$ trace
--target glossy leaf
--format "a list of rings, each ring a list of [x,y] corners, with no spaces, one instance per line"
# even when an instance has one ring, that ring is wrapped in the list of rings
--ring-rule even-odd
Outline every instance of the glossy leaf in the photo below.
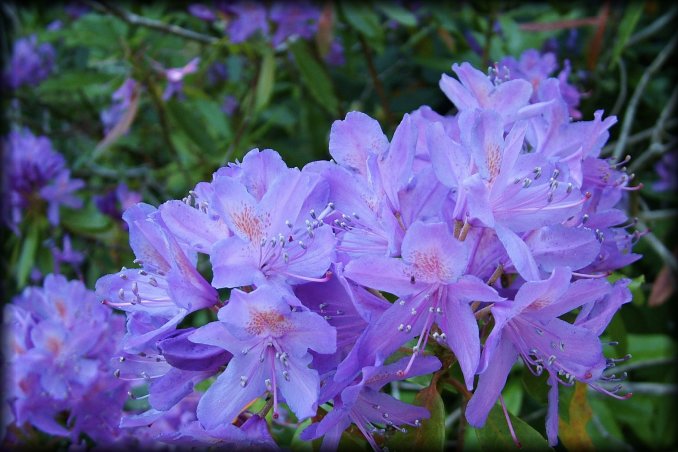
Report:
[[[513,440],[505,417],[502,409],[500,405],[496,404],[489,413],[485,426],[479,429],[475,429],[476,434],[482,450],[492,451],[503,450],[517,450],[518,448]],[[510,419],[517,437],[523,450],[551,450],[545,438],[537,431],[521,419],[510,414]]]
[[[419,392],[415,397],[414,404],[419,406],[423,406],[429,410],[430,418],[422,420],[421,426],[416,428],[407,427],[407,433],[397,432],[388,443],[389,449],[396,450],[415,450],[438,451],[444,450],[445,440],[445,405],[435,385],[432,385]]]
[[[290,47],[293,54],[303,82],[317,102],[327,110],[331,115],[338,115],[338,101],[333,91],[332,82],[322,65],[314,58],[305,42],[301,40],[297,40]]]

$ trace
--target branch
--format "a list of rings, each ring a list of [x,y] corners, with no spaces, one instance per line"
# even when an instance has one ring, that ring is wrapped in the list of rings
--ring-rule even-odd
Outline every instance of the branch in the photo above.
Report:
[[[363,36],[359,36],[361,47],[366,60],[369,72],[372,79],[375,90],[380,100],[380,102],[388,123],[392,124],[393,115],[389,105],[387,97],[373,61],[371,53],[368,44]]]
[[[670,99],[665,106],[660,115],[652,131],[650,146],[638,156],[635,160],[629,167],[629,171],[634,172],[640,168],[651,158],[664,153],[673,147],[662,142],[662,134],[666,128],[668,120],[672,115],[678,101],[678,87],[675,87]]]
[[[176,25],[168,24],[154,19],[150,19],[124,10],[110,4],[102,2],[88,1],[87,3],[97,10],[105,13],[109,13],[119,18],[130,25],[140,26],[148,28],[168,34],[172,34],[178,36],[205,44],[214,44],[219,41],[214,37],[193,31]]]
[[[643,93],[650,80],[661,67],[672,53],[678,41],[678,34],[671,39],[671,40],[657,56],[644,73],[635,90],[626,110],[621,133],[618,141],[613,153],[613,157],[617,160],[621,157],[624,151],[637,108]]]

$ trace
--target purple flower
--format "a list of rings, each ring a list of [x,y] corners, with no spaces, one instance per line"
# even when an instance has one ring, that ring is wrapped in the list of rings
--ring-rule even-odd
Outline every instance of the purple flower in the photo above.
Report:
[[[163,94],[163,100],[167,101],[169,99],[175,96],[183,97],[183,80],[186,75],[197,72],[200,58],[196,57],[184,66],[184,67],[164,69],[164,75],[168,82],[165,90]]]
[[[225,95],[221,107],[221,111],[227,115],[232,116],[239,107],[239,102],[235,96],[229,95]]]
[[[323,206],[327,205],[327,185],[315,174],[286,168],[274,177],[264,193],[258,191],[258,187],[252,187],[256,192],[251,194],[247,185],[233,177],[217,173],[213,180],[214,195],[210,204],[234,234],[215,243],[210,254],[214,277],[212,283],[215,287],[236,287],[252,285],[276,284],[281,287],[317,280],[324,277],[333,257],[334,249],[334,237],[330,227],[320,222],[326,213],[321,212]]]
[[[134,105],[140,89],[139,85],[133,78],[127,78],[117,90],[112,95],[112,106],[102,111],[100,115],[102,123],[104,127],[104,132],[106,135],[115,127],[119,124],[126,115],[129,109]]]
[[[440,82],[440,88],[454,104],[460,112],[472,109],[491,109],[497,111],[502,117],[505,123],[512,122],[526,111],[533,90],[529,82],[520,79],[507,81],[495,85],[489,77],[473,67],[468,63],[463,63],[459,65],[455,63],[451,68],[459,76],[459,81],[443,73]]]
[[[226,369],[209,388],[198,404],[198,419],[205,428],[213,428],[221,424],[231,422],[252,399],[259,397],[268,391],[273,398],[274,417],[278,416],[278,398],[282,396],[297,418],[303,419],[316,413],[319,388],[319,379],[316,371],[307,367],[312,359],[308,349],[321,353],[333,353],[336,349],[336,332],[320,315],[307,311],[292,310],[286,296],[269,285],[248,293],[233,289],[228,305],[219,310],[219,322],[208,323],[189,337],[191,341],[220,347],[234,354]]]
[[[127,210],[123,217],[129,226],[131,246],[142,269],[134,270],[123,268],[119,273],[105,276],[98,280],[96,286],[97,293],[107,305],[132,313],[143,313],[150,317],[154,327],[139,334],[128,333],[125,342],[125,350],[131,352],[139,352],[164,334],[173,330],[186,315],[197,310],[211,306],[218,302],[218,293],[204,279],[196,269],[196,258],[194,253],[185,250],[169,232],[163,223],[157,210],[149,205],[140,203]]]
[[[522,79],[531,83],[533,87],[533,101],[535,100],[535,96],[542,82],[551,77],[558,67],[555,54],[551,52],[540,53],[537,49],[528,49],[521,55],[519,60],[509,56],[504,58],[498,63],[499,71],[503,70],[507,70],[507,75],[510,80]],[[573,119],[581,119],[581,113],[577,109],[581,96],[581,94],[574,85],[569,84],[567,80],[571,71],[569,60],[565,60],[563,64],[563,69],[557,76],[559,87],[564,100],[568,106],[568,112]]]
[[[267,20],[267,15],[266,6],[259,2],[249,1],[237,1],[229,4],[225,8],[227,12],[234,16],[230,20],[227,27],[227,33],[232,43],[240,43],[245,41],[259,30],[263,35],[267,35],[269,27]]]
[[[61,263],[66,263],[77,269],[80,266],[84,259],[84,254],[72,248],[70,236],[66,234],[63,239],[63,245],[62,250],[55,246],[52,248],[52,252],[54,260],[55,273],[59,273]]]
[[[10,88],[17,89],[23,86],[36,86],[48,77],[51,73],[53,69],[55,57],[55,52],[53,47],[48,43],[38,44],[36,35],[32,35],[27,37],[19,39],[15,42],[11,60],[8,69],[4,75],[5,81]]]
[[[476,222],[493,228],[516,269],[526,279],[539,279],[539,273],[533,257],[519,233],[562,222],[581,210],[581,205],[591,194],[584,196],[564,177],[557,178],[562,171],[537,154],[522,154],[526,124],[521,121],[515,123],[505,138],[502,116],[491,110],[471,110],[459,113],[459,125],[461,132],[461,145],[456,143],[445,134],[441,126],[435,125],[429,131],[430,152],[436,174],[443,184],[456,188],[456,202],[451,216],[465,228]],[[541,177],[543,173],[552,173],[551,178]]]
[[[272,39],[273,46],[277,47],[289,38],[295,36],[307,39],[313,36],[317,28],[317,22],[320,16],[321,11],[316,5],[303,1],[290,3],[288,2],[277,2],[272,5],[270,12],[270,18],[276,25],[276,29]]]
[[[188,10],[190,14],[199,19],[204,21],[209,22],[216,20],[218,18],[215,14],[212,9],[205,5],[201,4],[192,4],[188,6]]]
[[[417,427],[421,425],[421,420],[431,416],[425,408],[411,405],[400,401],[393,397],[380,391],[384,385],[402,378],[399,372],[407,363],[407,357],[391,364],[375,367],[369,366],[362,369],[362,378],[338,392],[335,385],[329,383],[324,386],[320,400],[334,399],[333,409],[318,423],[312,424],[302,432],[301,438],[308,441],[323,436],[322,450],[336,450],[342,434],[352,423],[356,425],[375,451],[382,450],[377,445],[373,437],[374,433],[384,433],[386,429],[380,429],[375,425],[382,425],[398,428],[405,433],[405,428],[400,426],[407,425]],[[413,377],[432,373],[441,367],[440,361],[431,355],[420,358],[412,367],[409,376]]]
[[[108,364],[109,358],[117,350],[123,327],[122,317],[111,315],[111,311],[98,303],[95,296],[78,281],[68,281],[59,275],[47,275],[43,287],[29,287],[5,307],[5,336],[4,364],[9,378],[5,394],[17,427],[22,429],[26,422],[50,434],[69,437],[76,443],[81,433],[86,433],[96,441],[111,443],[121,438],[122,434],[117,427],[128,386],[114,378]],[[68,418],[65,425],[58,423],[55,417],[62,412],[67,412]]]
[[[659,192],[676,191],[678,188],[678,179],[676,175],[678,172],[678,151],[674,151],[665,153],[655,166],[655,171],[659,177],[659,180],[653,183],[652,186],[653,190]]]
[[[8,138],[8,148],[10,192],[11,224],[18,225],[21,221],[24,211],[40,208],[40,200],[47,202],[47,217],[52,225],[57,225],[59,221],[59,209],[62,204],[72,208],[79,208],[83,202],[72,193],[84,185],[84,181],[77,179],[70,179],[70,172],[65,166],[65,161],[62,155],[53,149],[51,143],[47,137],[33,135],[27,128],[20,131],[12,131]]]
[[[94,195],[94,202],[100,212],[118,221],[122,221],[122,213],[141,201],[142,197],[140,193],[129,190],[128,186],[124,183],[119,183],[115,189],[108,190],[104,195]],[[123,227],[127,228],[126,223]]]
[[[481,427],[504,386],[508,373],[519,355],[534,374],[539,375],[545,370],[549,373],[549,407],[546,421],[549,443],[554,446],[557,442],[558,414],[558,384],[571,385],[575,379],[589,384],[592,388],[609,394],[597,381],[607,379],[602,375],[607,365],[598,336],[609,322],[613,313],[624,303],[630,301],[630,294],[624,281],[613,288],[604,280],[579,280],[571,283],[571,271],[565,267],[558,267],[548,280],[524,283],[515,295],[515,301],[497,303],[490,308],[496,324],[486,342],[479,371],[480,375],[478,386],[467,407],[466,416],[471,425]],[[587,306],[573,325],[557,317],[583,305]],[[605,306],[597,310],[597,302]]]
[[[494,290],[477,277],[465,273],[471,253],[471,244],[455,239],[443,223],[426,224],[419,222],[410,226],[403,241],[401,258],[367,256],[353,260],[347,265],[345,273],[347,277],[365,286],[392,293],[400,297],[378,320],[369,326],[349,357],[339,368],[336,379],[351,378],[359,365],[379,365],[402,344],[418,336],[419,340],[413,348],[413,355],[407,367],[403,369],[403,375],[407,375],[416,356],[423,351],[434,323],[444,332],[440,340],[451,348],[460,363],[468,388],[473,388],[473,379],[480,357],[480,346],[478,326],[471,305],[471,301],[490,302],[504,300]]]

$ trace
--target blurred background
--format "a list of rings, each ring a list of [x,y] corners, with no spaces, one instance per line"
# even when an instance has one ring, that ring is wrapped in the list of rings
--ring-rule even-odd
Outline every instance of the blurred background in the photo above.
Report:
[[[632,277],[633,301],[624,307],[605,333],[619,356],[629,353],[634,357],[617,367],[630,374],[625,388],[635,395],[625,402],[589,393],[583,399],[561,394],[561,428],[566,430],[558,449],[669,449],[677,442],[673,423],[676,393],[676,237],[678,166],[676,68],[669,63],[676,47],[675,20],[678,8],[668,2],[648,1],[572,3],[468,1],[456,2],[360,2],[335,0],[323,2],[225,2],[183,3],[59,2],[56,6],[2,2],[2,84],[2,300],[6,302],[28,285],[39,284],[48,272],[83,280],[90,289],[100,276],[130,265],[133,259],[121,213],[139,200],[156,206],[168,199],[181,199],[199,182],[211,179],[212,172],[254,148],[278,150],[290,167],[328,158],[328,135],[332,122],[357,109],[377,119],[389,137],[404,114],[426,104],[442,115],[455,110],[437,86],[442,73],[451,73],[451,64],[467,61],[484,72],[507,55],[519,59],[528,48],[552,57],[549,76],[566,78],[581,99],[574,119],[591,120],[596,109],[619,118],[602,153],[628,170],[641,189],[627,192],[625,202],[638,234],[634,251],[645,257],[608,278]],[[546,385],[515,377],[504,392],[509,411],[543,433]],[[489,447],[485,438],[465,425],[456,388],[444,388],[446,445],[456,449]]]

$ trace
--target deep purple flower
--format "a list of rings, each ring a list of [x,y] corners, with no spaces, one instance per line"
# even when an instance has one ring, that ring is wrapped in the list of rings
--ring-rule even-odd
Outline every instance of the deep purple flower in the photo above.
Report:
[[[272,5],[270,12],[270,18],[276,25],[276,29],[272,39],[273,46],[277,47],[289,38],[294,36],[307,39],[313,36],[317,28],[317,22],[320,16],[321,11],[317,6],[309,2],[302,1],[298,2],[277,2]]]
[[[674,151],[665,153],[655,166],[655,171],[660,179],[652,184],[652,189],[658,192],[676,191],[678,188],[678,177],[675,175],[678,174],[678,151],[674,150]]]
[[[226,11],[235,17],[230,18],[227,28],[227,33],[232,43],[242,43],[259,30],[263,35],[267,35],[269,27],[267,20],[267,15],[266,6],[260,2],[250,1],[237,1],[231,3],[226,6]]]
[[[100,212],[112,218],[117,221],[122,221],[122,216],[123,212],[140,202],[142,198],[141,194],[135,191],[130,191],[128,187],[124,182],[118,184],[115,189],[108,190],[104,195],[94,195],[94,202]],[[124,224],[125,229],[128,227]]]
[[[221,111],[225,113],[226,115],[231,116],[235,113],[235,111],[239,108],[240,104],[236,97],[231,95],[225,95],[221,107]]]
[[[214,21],[217,17],[213,10],[207,6],[202,4],[192,4],[188,6],[188,10],[190,14],[199,19],[208,22]]]
[[[29,287],[5,307],[4,367],[8,378],[4,393],[17,427],[22,428],[26,422],[50,434],[70,437],[73,442],[77,442],[81,433],[86,433],[92,438],[103,443],[112,443],[124,436],[117,427],[128,385],[115,379],[109,366],[109,358],[118,348],[123,328],[123,318],[111,314],[110,310],[98,303],[95,296],[78,281],[67,281],[63,276],[49,275],[45,278],[44,287]],[[68,412],[68,419],[65,426],[58,423],[56,417],[60,412]]]
[[[127,78],[117,90],[111,96],[113,102],[111,106],[100,113],[102,123],[104,127],[104,133],[107,134],[115,127],[119,124],[128,111],[134,104],[136,98],[139,94],[140,86],[133,78]]]
[[[12,57],[4,76],[5,82],[11,89],[17,89],[23,86],[36,86],[50,75],[53,69],[55,57],[55,52],[53,47],[48,43],[38,44],[36,35],[32,35],[27,37],[19,39],[15,42]]]
[[[292,310],[286,296],[271,286],[264,286],[250,293],[233,290],[228,304],[219,311],[219,322],[212,322],[198,329],[189,339],[195,342],[216,346],[227,350],[234,355],[226,369],[211,386],[199,402],[197,411],[200,422],[205,428],[213,428],[235,418],[252,399],[259,397],[268,391],[273,398],[274,417],[278,416],[278,398],[282,396],[299,420],[316,414],[319,389],[319,379],[316,371],[307,367],[312,359],[308,349],[321,353],[333,353],[336,349],[336,332],[321,316],[312,312]]]
[[[8,173],[8,178],[10,185],[11,224],[18,225],[21,221],[24,211],[35,208],[40,206],[39,200],[47,202],[47,217],[52,225],[57,225],[59,221],[59,209],[62,204],[72,208],[79,208],[83,202],[72,193],[84,185],[84,181],[77,179],[70,179],[70,173],[65,165],[65,161],[62,155],[53,149],[50,140],[46,137],[33,135],[27,128],[20,131],[12,131],[7,139],[9,164]]]

